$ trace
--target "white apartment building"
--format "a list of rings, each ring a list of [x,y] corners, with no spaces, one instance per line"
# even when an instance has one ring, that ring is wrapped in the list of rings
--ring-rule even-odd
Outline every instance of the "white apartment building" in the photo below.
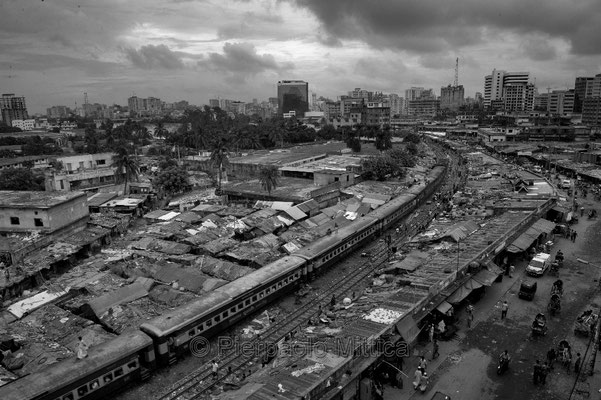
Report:
[[[512,109],[517,107],[516,102],[519,97],[522,97],[527,104],[521,106],[526,108],[522,111],[527,111],[532,110],[533,104],[534,92],[532,92],[532,107],[528,102],[530,98],[528,85],[530,85],[530,76],[529,72],[509,72],[494,69],[491,75],[485,76],[484,87],[484,106],[487,108],[491,107],[492,102],[499,100],[504,100],[506,90],[511,97],[507,103]],[[520,90],[519,86],[527,86]],[[513,86],[510,88],[506,87]],[[510,111],[506,109],[505,111]]]
[[[18,119],[14,119],[16,120],[12,120],[12,127],[15,127],[20,129],[23,131],[32,131],[35,127],[35,119],[28,119],[24,120]]]

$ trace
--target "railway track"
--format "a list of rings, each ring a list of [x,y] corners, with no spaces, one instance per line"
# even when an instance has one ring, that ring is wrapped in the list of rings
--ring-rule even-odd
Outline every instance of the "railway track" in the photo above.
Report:
[[[158,398],[161,400],[199,399],[206,395],[208,391],[216,387],[232,374],[245,371],[251,362],[262,359],[265,353],[275,348],[267,345],[274,346],[287,335],[306,323],[311,318],[317,316],[320,310],[320,305],[329,303],[332,294],[340,300],[351,292],[352,288],[371,274],[388,260],[388,244],[381,240],[374,244],[366,246],[373,253],[378,254],[353,269],[351,273],[335,283],[316,297],[307,301],[295,311],[286,315],[283,319],[273,324],[259,336],[244,344],[245,351],[241,352],[239,347],[234,346],[231,350],[222,354],[219,360],[219,368],[217,380],[212,377],[213,372],[211,366],[203,365],[172,386],[167,393]],[[405,228],[402,235],[394,235],[394,228],[390,228],[384,236],[390,235],[392,239],[390,245],[397,245],[415,234],[434,217],[430,212],[435,206],[425,204],[404,219]],[[452,186],[454,182],[447,179],[441,188],[442,192]],[[361,253],[361,248],[346,259],[350,261]],[[407,227],[410,221],[411,225]]]

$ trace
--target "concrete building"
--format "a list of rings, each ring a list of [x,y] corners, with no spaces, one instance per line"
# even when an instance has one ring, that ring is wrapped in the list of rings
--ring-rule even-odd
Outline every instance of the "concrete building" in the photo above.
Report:
[[[47,108],[47,117],[50,118],[64,118],[68,117],[70,113],[70,109],[68,107],[64,106],[53,106],[49,108]]]
[[[130,117],[140,117],[153,116],[160,115],[162,110],[162,103],[160,99],[152,97],[146,98],[140,98],[136,96],[131,96],[133,97],[128,98],[128,106]]]
[[[358,88],[356,88],[352,91],[348,91],[348,97],[353,98],[362,98],[365,102],[372,101],[373,97],[373,92]]]
[[[339,101],[334,102],[330,101],[331,102],[325,102],[324,109],[324,115],[326,119],[331,121],[332,120],[341,116],[341,105]]]
[[[397,94],[389,94],[388,97],[388,101],[390,108],[390,115],[393,116],[400,116],[403,111],[404,103],[404,99]]]
[[[362,109],[366,103],[362,98],[355,98],[344,96],[342,96],[340,100],[340,115],[344,117],[349,117],[352,110],[357,109]]]
[[[115,169],[112,165],[113,153],[100,153],[98,154],[84,154],[62,157],[57,157],[57,161],[62,162],[64,168],[60,171],[51,170],[46,172],[46,191],[55,191],[89,190],[104,186],[112,185],[116,183]]]
[[[548,94],[548,98],[547,111],[552,114],[560,115],[571,114],[574,108],[575,92],[572,88],[572,90],[564,90],[554,91]]]
[[[534,110],[537,111],[547,111],[549,106],[549,101],[550,93],[541,93],[543,94],[536,95],[534,99]]]
[[[48,233],[59,230],[86,219],[89,215],[86,194],[82,192],[56,193],[49,192],[7,191],[0,191],[0,233],[11,233],[37,231]]]
[[[284,80],[278,82],[277,86],[278,102],[278,112],[280,116],[295,110],[295,115],[298,117],[304,117],[305,112],[309,110],[308,83],[301,80]]]
[[[390,121],[390,107],[384,103],[380,102],[367,102],[362,109],[362,113],[361,118],[363,124],[370,126],[377,126],[382,127],[385,125],[389,125]]]
[[[464,89],[462,85],[454,86],[449,85],[446,87],[442,87],[441,89],[440,106],[441,110],[449,110],[454,112],[458,111],[460,107],[464,105]]]
[[[325,186],[333,183],[340,182],[341,188],[353,185],[354,181],[355,173],[347,171],[333,170],[324,169],[324,170],[313,171],[314,185],[319,186]]]
[[[12,126],[20,129],[23,131],[30,131],[34,130],[36,123],[35,119],[31,119],[23,120],[19,119],[16,119],[12,120]]]
[[[601,126],[601,97],[588,97],[583,100],[582,106],[582,123],[586,125],[595,126]]]
[[[7,126],[12,126],[12,120],[25,120],[29,119],[25,101],[25,97],[18,97],[13,94],[2,94],[2,96],[0,99],[0,115],[1,119]]]
[[[494,108],[493,102],[502,100],[506,111],[512,112],[515,111],[530,111],[534,106],[534,85],[530,84],[530,76],[529,72],[508,72],[494,69],[491,75],[485,76],[484,85],[484,104],[485,108]]]
[[[577,77],[575,80],[575,88],[574,109],[573,113],[581,113],[583,105],[584,98],[593,96],[592,95],[594,77]]]
[[[426,99],[420,98],[412,101],[408,101],[407,113],[411,116],[433,117],[439,114],[440,108],[440,100],[436,99]]]

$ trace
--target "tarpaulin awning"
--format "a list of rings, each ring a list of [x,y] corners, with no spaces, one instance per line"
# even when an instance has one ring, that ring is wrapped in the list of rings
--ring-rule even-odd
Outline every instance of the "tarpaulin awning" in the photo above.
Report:
[[[402,336],[406,343],[412,343],[419,334],[420,330],[415,321],[411,315],[407,315],[399,321],[396,325],[396,327],[400,335]]]
[[[436,307],[437,310],[443,314],[446,314],[452,307],[452,305],[446,301],[443,301],[441,304]]]
[[[449,303],[453,304],[457,304],[464,300],[473,290],[482,287],[483,285],[479,283],[472,279],[471,279],[454,292],[445,300]]]
[[[554,229],[556,225],[554,222],[541,218],[534,223],[528,231],[532,230],[540,233],[544,233],[548,234],[552,232]]]
[[[485,286],[491,286],[493,282],[497,279],[498,275],[498,274],[495,273],[487,270],[486,269],[482,269],[482,270],[475,274],[472,279],[480,283]]]
[[[528,230],[522,234],[509,246],[508,251],[512,246],[519,249],[519,251],[524,251],[528,249],[538,237],[539,233],[535,231]],[[511,251],[514,252],[516,251]]]
[[[492,261],[489,261],[485,263],[485,265],[487,270],[496,274],[497,276],[503,273],[503,270],[496,264]]]

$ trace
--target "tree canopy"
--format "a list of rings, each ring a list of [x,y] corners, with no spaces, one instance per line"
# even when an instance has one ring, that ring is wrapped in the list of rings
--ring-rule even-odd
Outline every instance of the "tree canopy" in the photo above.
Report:
[[[271,191],[278,187],[278,167],[271,165],[261,168],[259,174],[259,178],[262,188],[266,191],[271,195]]]
[[[113,158],[113,162],[112,167],[116,168],[115,173],[118,182],[119,181],[124,182],[124,194],[127,194],[127,185],[130,180],[138,180],[139,174],[139,163],[137,157],[131,155],[125,147],[118,148]]]
[[[153,181],[154,185],[163,189],[164,191],[172,194],[186,191],[190,189],[190,185],[186,171],[182,168],[176,165],[177,166],[170,165],[165,169],[160,171],[157,176]]]
[[[37,174],[32,170],[27,168],[8,168],[6,169],[0,170],[0,190],[34,191],[41,191],[45,190],[45,180],[43,175]]]
[[[365,179],[373,179],[383,181],[389,178],[401,178],[405,176],[406,172],[406,168],[415,166],[415,160],[413,156],[406,151],[394,147],[393,149],[386,151],[379,155],[368,157],[362,160],[362,173]]]

